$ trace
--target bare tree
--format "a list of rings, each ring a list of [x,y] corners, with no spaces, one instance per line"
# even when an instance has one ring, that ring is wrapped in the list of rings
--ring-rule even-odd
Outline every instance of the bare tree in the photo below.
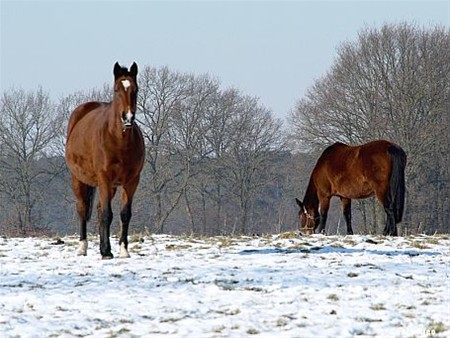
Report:
[[[268,218],[263,218],[262,214],[266,215],[263,201],[267,196],[258,196],[266,193],[265,189],[270,190],[270,185],[276,185],[275,179],[280,172],[277,167],[278,161],[283,156],[284,144],[282,133],[281,122],[273,117],[272,113],[259,103],[258,99],[242,95],[239,91],[232,89],[222,92],[218,91],[214,94],[209,96],[202,115],[204,122],[196,125],[201,126],[202,136],[198,139],[199,147],[192,146],[189,148],[202,151],[196,156],[201,160],[193,167],[195,174],[190,181],[189,187],[190,191],[189,201],[185,202],[193,225],[200,223],[193,231],[204,234],[214,234],[260,232],[264,229],[273,229],[274,225],[266,226],[270,222]],[[274,223],[279,223],[277,213],[271,209],[270,216]]]
[[[145,184],[148,188],[149,193],[147,197],[153,210],[153,220],[157,232],[163,232],[165,224],[183,197],[190,220],[192,232],[196,232],[195,225],[190,205],[189,190],[191,186],[192,177],[198,174],[201,163],[210,151],[205,141],[205,136],[211,126],[205,117],[218,91],[219,82],[206,75],[200,76],[172,72],[166,67],[158,69],[147,67],[141,73],[139,103],[143,115],[142,122],[147,145],[147,162],[148,176]]]
[[[202,212],[202,223],[203,233],[220,234],[226,233],[230,225],[235,224],[235,220],[228,215],[227,209],[232,209],[229,202],[232,200],[229,189],[227,189],[228,184],[225,179],[226,175],[226,164],[231,145],[236,135],[237,130],[234,127],[234,122],[238,113],[241,100],[241,95],[237,89],[229,89],[224,91],[219,92],[215,97],[210,110],[207,113],[205,117],[209,126],[205,134],[205,141],[210,150],[208,158],[203,167],[203,173],[197,181],[197,188],[201,196]]]
[[[35,211],[36,199],[43,193],[47,185],[41,181],[51,180],[54,175],[46,166],[42,166],[43,159],[52,156],[50,146],[56,135],[56,126],[60,123],[56,118],[55,109],[47,94],[40,87],[38,90],[27,92],[21,89],[12,89],[2,94],[0,101],[0,109],[2,117],[0,121],[0,190],[7,199],[15,211],[9,232],[17,232],[21,234],[37,231],[41,225]]]
[[[256,98],[248,97],[242,97],[231,125],[233,136],[222,162],[224,175],[229,191],[237,198],[239,209],[237,220],[237,232],[244,234],[248,231],[249,214],[256,197],[268,183],[274,181],[276,169],[272,166],[273,157],[285,148],[285,143],[281,135],[282,127],[281,121],[274,118],[270,110],[261,105]]]
[[[200,232],[197,228],[193,213],[190,190],[195,189],[195,184],[194,177],[201,175],[204,168],[205,162],[212,150],[206,139],[206,135],[211,132],[212,126],[208,117],[210,112],[215,108],[214,103],[219,91],[219,82],[207,75],[192,77],[189,83],[189,95],[180,105],[173,116],[173,142],[178,152],[178,157],[180,160],[180,166],[183,170],[183,175],[182,184],[179,185],[184,196],[185,208],[190,220],[192,234]]]
[[[179,153],[173,139],[174,125],[174,118],[185,100],[189,97],[191,77],[177,72],[172,72],[166,67],[158,69],[146,66],[140,73],[138,107],[142,114],[141,122],[147,147],[146,156],[146,165],[142,184],[147,192],[146,196],[152,210],[152,221],[155,225],[156,232],[163,232],[166,221],[179,202],[186,182],[183,183],[184,167],[178,163]]]

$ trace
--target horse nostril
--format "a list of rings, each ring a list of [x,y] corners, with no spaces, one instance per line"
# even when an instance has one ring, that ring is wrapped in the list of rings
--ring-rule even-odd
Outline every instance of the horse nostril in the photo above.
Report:
[[[134,119],[134,114],[129,110],[126,112],[122,112],[122,122],[126,125],[131,125],[133,123]]]

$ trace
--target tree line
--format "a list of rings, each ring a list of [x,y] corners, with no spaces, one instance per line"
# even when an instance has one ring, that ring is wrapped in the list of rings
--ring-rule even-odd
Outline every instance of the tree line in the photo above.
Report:
[[[138,112],[137,119],[145,137],[146,149],[146,162],[135,198],[132,230],[160,233],[190,233],[199,235],[271,233],[298,229],[298,217],[294,198],[303,196],[310,173],[321,151],[336,140],[354,145],[381,138],[395,141],[408,153],[406,214],[399,233],[449,232],[449,134],[446,129],[449,124],[450,92],[450,34],[448,28],[436,27],[427,29],[404,23],[361,30],[356,41],[342,43],[337,50],[335,62],[324,76],[313,83],[304,97],[300,98],[284,123],[256,97],[249,96],[234,88],[223,89],[219,80],[208,74],[198,75],[174,71],[166,67],[141,66],[139,74]],[[68,118],[75,106],[88,101],[112,101],[112,80],[101,88],[79,91],[54,100],[41,88],[29,91],[12,88],[1,93],[0,106],[0,230],[2,234],[73,233],[78,232],[74,201],[70,187],[70,178],[64,160],[64,142]],[[384,221],[383,211],[374,199],[359,201],[353,211],[356,233],[379,233]],[[345,232],[339,227],[342,221],[339,210],[332,210],[329,217],[330,233]],[[91,225],[89,231],[96,232],[95,225]]]

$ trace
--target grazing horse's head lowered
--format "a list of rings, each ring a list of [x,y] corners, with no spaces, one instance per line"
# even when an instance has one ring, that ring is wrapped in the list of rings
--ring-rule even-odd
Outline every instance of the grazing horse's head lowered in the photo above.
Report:
[[[138,90],[137,81],[137,75],[138,69],[136,63],[133,63],[129,71],[126,67],[121,67],[117,62],[114,67],[114,75],[115,79],[114,88],[114,97],[113,101],[116,106],[117,104],[116,111],[120,113],[124,129],[132,126],[135,120],[135,116],[137,108],[137,94]]]
[[[317,207],[312,205],[307,208],[300,200],[296,198],[296,203],[300,208],[298,213],[299,217],[299,223],[300,221],[299,227],[300,231],[305,234],[314,234],[315,229],[319,226],[319,217]]]
[[[366,198],[375,195],[384,207],[386,214],[386,221],[383,233],[389,235],[398,236],[397,224],[401,222],[404,208],[405,192],[405,177],[406,155],[402,148],[395,144],[384,140],[378,140],[357,146],[349,146],[338,142],[325,149],[314,167],[302,202],[296,198],[296,203],[300,207],[299,218],[302,230],[313,234],[317,228],[319,233],[324,232],[331,199],[334,195],[340,198],[343,209],[343,213],[347,226],[347,234],[353,234],[351,219],[351,200]]]

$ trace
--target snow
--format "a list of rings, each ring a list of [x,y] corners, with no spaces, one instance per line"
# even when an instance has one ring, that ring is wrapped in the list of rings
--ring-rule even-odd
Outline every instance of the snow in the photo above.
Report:
[[[236,337],[343,337],[364,336],[393,337],[450,337],[450,236],[421,236],[402,238],[371,236],[321,236],[296,237],[292,233],[260,237],[226,237],[198,238],[157,235],[131,237],[129,247],[131,259],[100,260],[97,237],[91,236],[87,256],[76,256],[78,241],[76,237],[65,237],[63,245],[56,245],[54,238],[0,238],[0,337]],[[117,258],[120,249],[117,238],[111,242]]]

